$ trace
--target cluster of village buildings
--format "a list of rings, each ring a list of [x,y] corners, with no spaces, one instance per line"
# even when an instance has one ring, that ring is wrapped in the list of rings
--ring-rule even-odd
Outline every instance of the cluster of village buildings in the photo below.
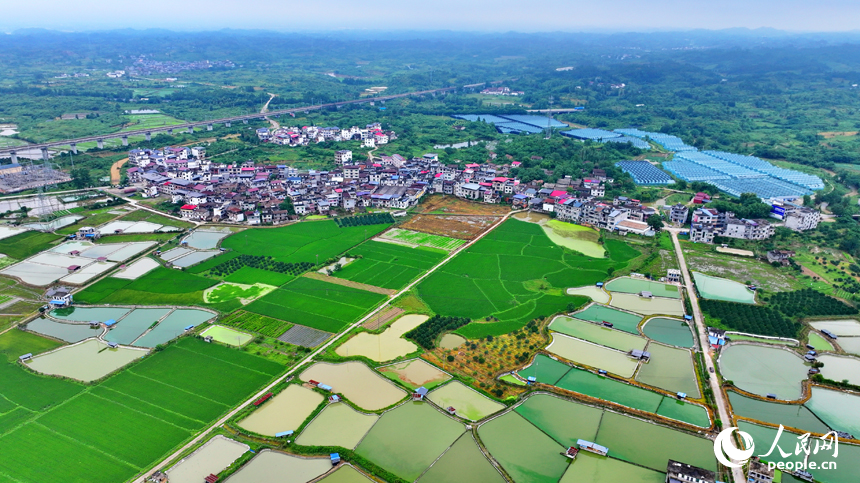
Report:
[[[296,146],[304,146],[312,143],[335,142],[358,140],[362,141],[362,147],[374,148],[378,145],[383,145],[398,138],[395,132],[383,130],[380,123],[371,123],[362,128],[354,126],[349,128],[308,126],[298,127],[283,127],[273,130],[266,128],[261,128],[256,131],[258,138],[263,141],[281,145]]]
[[[204,147],[168,147],[158,150],[130,150],[128,179],[137,186],[128,192],[140,191],[143,197],[166,196],[174,203],[181,203],[181,217],[196,221],[214,221],[254,224],[279,224],[303,215],[348,212],[370,208],[407,209],[417,204],[425,194],[438,193],[485,203],[509,203],[515,208],[550,214],[560,220],[606,230],[650,236],[655,233],[647,223],[648,217],[661,212],[636,200],[620,196],[605,202],[606,185],[614,182],[603,169],[594,169],[589,178],[575,179],[566,176],[554,183],[522,183],[510,174],[521,163],[444,165],[435,153],[409,159],[397,154],[374,157],[371,161],[355,161],[348,149],[335,152],[336,167],[328,171],[301,171],[286,165],[259,165],[251,161],[240,164],[216,163],[207,158]],[[690,232],[690,241],[712,243],[715,236],[754,240],[766,239],[774,234],[774,226],[770,221],[742,219],[704,206],[693,211]],[[781,209],[786,227],[797,230],[814,229],[821,218],[818,211],[785,203]],[[679,203],[668,208],[668,220],[680,227],[688,222],[690,208]],[[293,212],[281,206],[287,198],[291,201]],[[700,203],[708,202],[706,194],[696,198]]]

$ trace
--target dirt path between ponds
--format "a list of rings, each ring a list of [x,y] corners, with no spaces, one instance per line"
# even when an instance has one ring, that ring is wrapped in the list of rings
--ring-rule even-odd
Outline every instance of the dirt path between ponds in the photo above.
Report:
[[[374,286],[361,283],[338,278],[333,276],[324,275],[317,272],[308,272],[302,276],[329,283],[353,288],[390,296],[398,292],[398,291]]]

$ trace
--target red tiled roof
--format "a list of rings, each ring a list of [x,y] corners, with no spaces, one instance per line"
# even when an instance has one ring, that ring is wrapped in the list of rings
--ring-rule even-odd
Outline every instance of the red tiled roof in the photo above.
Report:
[[[197,205],[190,204],[186,204],[181,207],[182,210],[193,210],[197,208]]]

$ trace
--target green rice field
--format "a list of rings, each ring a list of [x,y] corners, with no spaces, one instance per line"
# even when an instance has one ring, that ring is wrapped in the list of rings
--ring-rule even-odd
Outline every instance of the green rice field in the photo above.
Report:
[[[564,295],[564,288],[591,285],[605,279],[609,268],[621,269],[641,252],[618,240],[607,240],[605,246],[611,256],[603,259],[592,258],[559,246],[551,241],[537,224],[510,219],[465,251],[461,253],[418,285],[418,293],[435,313],[480,319],[490,316],[498,318],[500,322],[492,323],[469,324],[457,331],[468,339],[507,333],[519,328],[530,320],[566,311],[569,304],[580,305],[587,301],[586,297]]]
[[[605,289],[611,292],[631,293],[636,294],[643,291],[649,291],[656,297],[680,298],[680,292],[678,287],[674,285],[660,283],[648,280],[630,278],[628,277],[622,277],[611,281],[605,285]]]
[[[222,324],[272,337],[278,337],[288,330],[293,325],[284,321],[258,314],[244,311],[236,311],[218,322]]]
[[[50,348],[55,343],[28,333],[14,331],[0,336],[0,348],[8,358],[0,367],[0,399],[15,405],[16,409],[0,418],[0,450],[5,455],[0,461],[0,479],[14,475],[14,481],[24,483],[43,483],[81,481],[113,483],[128,480],[166,455],[283,370],[280,365],[243,352],[189,338],[180,341],[100,383],[88,387],[64,380],[38,376],[22,369],[14,361],[21,351],[40,352]],[[45,455],[50,455],[50,465],[44,464]],[[18,419],[10,423],[9,413]]]
[[[342,270],[333,273],[336,277],[361,283],[395,290],[403,288],[423,273],[438,263],[445,257],[446,253],[437,249],[422,247],[413,248],[394,244],[374,241],[370,241],[348,251],[350,255],[361,257],[345,266]]]
[[[0,253],[4,254],[15,259],[25,259],[48,248],[63,237],[50,233],[44,233],[37,231],[28,231],[4,239],[0,239]]]
[[[380,238],[404,243],[414,245],[437,248],[448,251],[452,251],[466,243],[466,240],[457,239],[453,238],[397,228],[393,228],[382,235]]]
[[[350,323],[356,321],[385,299],[385,295],[343,286],[304,277],[300,277],[291,282],[246,306],[246,311],[277,318],[286,319],[290,322],[330,332],[337,332]]]

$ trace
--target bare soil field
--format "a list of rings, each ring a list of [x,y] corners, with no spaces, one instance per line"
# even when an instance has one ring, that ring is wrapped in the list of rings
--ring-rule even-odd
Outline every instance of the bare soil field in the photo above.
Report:
[[[464,216],[432,215],[417,215],[412,217],[409,221],[400,226],[400,228],[449,237],[463,239],[472,239],[487,229],[498,220],[498,217],[492,216]]]
[[[425,214],[480,215],[503,216],[511,211],[508,206],[504,206],[492,204],[474,203],[453,196],[443,195],[435,195],[429,197],[417,207],[419,212]]]

